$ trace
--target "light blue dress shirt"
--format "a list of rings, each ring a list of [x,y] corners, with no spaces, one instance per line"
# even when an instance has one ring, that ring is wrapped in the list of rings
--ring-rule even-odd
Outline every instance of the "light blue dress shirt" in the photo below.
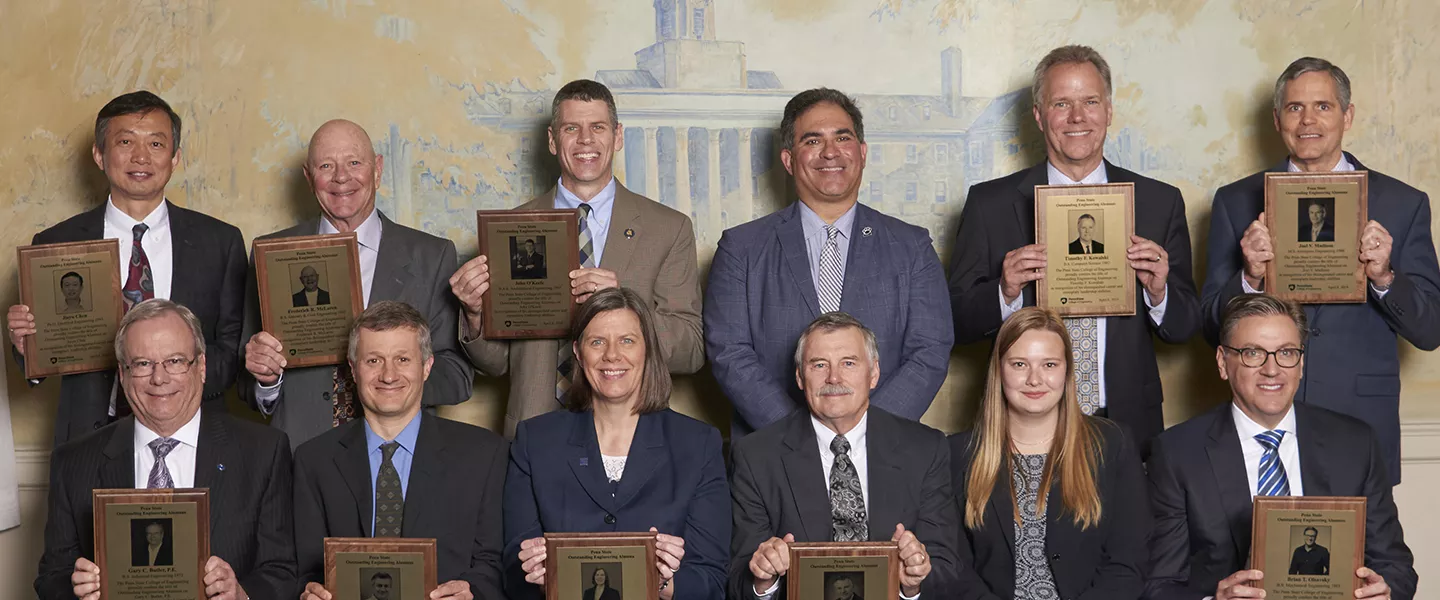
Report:
[[[812,281],[818,295],[820,293],[819,284],[820,257],[827,240],[826,223],[808,206],[802,202],[798,205]],[[841,278],[843,282],[848,262],[848,250],[857,210],[858,202],[837,219],[833,225],[840,230],[836,240],[840,261]]]
[[[604,266],[602,260],[614,206],[617,188],[616,180],[612,177],[609,183],[593,198],[588,203],[592,209],[586,221],[586,226],[590,233],[596,267]],[[583,202],[563,185],[563,182],[557,182],[558,191],[554,201],[554,208],[576,210]]]
[[[394,440],[401,445],[392,456],[392,463],[398,473],[402,489],[402,498],[408,493],[408,480],[413,460],[422,415],[418,412]],[[368,421],[364,421],[372,495],[371,493],[372,536],[374,530],[375,508],[375,497],[373,493],[383,459],[383,454],[379,446],[388,442],[372,430]]]

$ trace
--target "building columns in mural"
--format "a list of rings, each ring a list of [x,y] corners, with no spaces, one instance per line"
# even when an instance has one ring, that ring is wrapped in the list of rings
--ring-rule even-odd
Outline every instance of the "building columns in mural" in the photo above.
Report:
[[[714,223],[721,223],[722,217],[728,217],[727,227],[750,220],[754,215],[753,129],[748,127],[735,127],[737,141],[732,156],[722,150],[722,133],[726,128],[692,128],[681,126],[671,126],[674,136],[674,155],[665,157],[669,161],[673,161],[675,177],[674,198],[665,198],[660,186],[661,156],[658,146],[658,132],[663,126],[632,126],[628,130],[642,130],[644,143],[644,165],[627,165],[618,169],[628,173],[645,173],[644,195],[669,205],[688,216],[705,218]],[[690,161],[690,136],[697,129],[704,132],[708,149],[704,171],[700,171]],[[721,178],[726,165],[725,158],[733,158],[738,168],[738,180],[731,204],[722,206],[724,196]],[[697,210],[692,184],[697,176],[706,178],[705,197],[700,199],[705,205],[702,215]]]

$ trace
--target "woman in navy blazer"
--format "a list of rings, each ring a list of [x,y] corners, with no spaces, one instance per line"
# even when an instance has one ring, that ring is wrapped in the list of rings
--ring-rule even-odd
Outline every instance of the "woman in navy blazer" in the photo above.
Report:
[[[1014,314],[1001,326],[990,362],[986,389],[972,430],[951,436],[953,484],[961,520],[961,542],[958,553],[961,581],[956,598],[962,600],[1057,598],[1067,600],[1135,600],[1141,596],[1150,512],[1137,450],[1116,423],[1084,414],[1076,399],[1075,364],[1066,325],[1054,313],[1030,306]]]
[[[731,529],[731,503],[718,429],[668,409],[671,386],[650,307],[634,292],[625,288],[611,288],[595,293],[580,309],[570,333],[577,360],[566,400],[569,410],[545,414],[519,423],[512,447],[503,506],[506,544],[503,557],[506,593],[514,600],[544,597],[546,547],[542,536],[547,532],[658,532],[656,567],[662,582],[660,598],[723,600]]]

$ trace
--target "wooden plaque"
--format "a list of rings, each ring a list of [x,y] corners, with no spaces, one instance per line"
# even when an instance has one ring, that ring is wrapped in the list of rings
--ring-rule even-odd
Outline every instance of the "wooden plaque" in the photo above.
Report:
[[[25,376],[32,379],[56,375],[116,369],[117,363],[114,348],[114,337],[125,310],[119,272],[119,242],[115,239],[25,246],[17,248],[20,282],[20,303],[29,307],[34,318],[37,332],[24,338]]]
[[[428,595],[438,587],[436,547],[436,540],[432,538],[328,538],[324,538],[325,589],[338,599],[380,597],[388,593],[389,600],[428,600]]]
[[[1368,219],[1368,171],[1317,173],[1265,173],[1264,222],[1269,232],[1275,256],[1265,274],[1265,291],[1277,297],[1301,303],[1364,303],[1367,298],[1367,283],[1363,264],[1358,261],[1363,231]]]
[[[576,600],[603,580],[605,586],[619,590],[622,600],[659,600],[660,575],[655,566],[657,533],[548,533],[544,536],[547,544],[545,565],[546,573],[546,600]]]
[[[359,261],[357,236],[353,233],[255,240],[253,251],[263,330],[276,337],[283,345],[288,368],[335,364],[346,361],[350,327],[365,305]]]
[[[92,491],[95,561],[100,570],[100,600],[204,600],[206,596],[203,580],[204,566],[210,556],[210,509],[208,488],[190,489],[97,489]]]
[[[1134,183],[1113,183],[1094,185],[1035,186],[1035,241],[1046,245],[1047,264],[1044,277],[1037,281],[1037,305],[1065,317],[1092,316],[1127,316],[1136,314],[1136,274],[1126,257],[1134,231]]]
[[[1264,580],[1251,584],[1265,590],[1267,600],[1351,600],[1363,581],[1355,576],[1355,571],[1364,564],[1366,497],[1332,497],[1256,496],[1254,500],[1252,528],[1251,568],[1265,572]]]
[[[846,587],[852,590],[855,597],[870,598],[898,598],[900,591],[900,566],[898,544],[894,542],[824,542],[820,543],[789,543],[790,563],[786,586],[788,600],[826,600],[840,595],[839,588]]]
[[[489,257],[490,286],[483,295],[483,336],[487,339],[566,338],[578,305],[571,291],[569,272],[579,268],[578,211],[566,210],[477,210],[477,226],[480,254]]]

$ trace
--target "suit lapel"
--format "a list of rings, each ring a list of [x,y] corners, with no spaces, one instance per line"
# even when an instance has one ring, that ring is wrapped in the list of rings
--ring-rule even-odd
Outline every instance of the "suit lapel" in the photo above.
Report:
[[[1035,214],[1034,210],[1035,196],[1035,186],[1048,184],[1048,180],[1045,161],[1029,169],[1017,187],[1019,196],[1014,206],[1014,210],[1022,240],[1027,244],[1035,243]],[[1023,305],[1032,307],[1037,302],[1035,283],[1025,285],[1022,289]]]
[[[99,478],[102,488],[113,489],[126,489],[135,488],[134,459],[134,416],[118,420],[103,451],[104,459],[101,464]]]
[[[791,415],[783,443],[788,450],[782,458],[787,480],[799,512],[804,538],[796,541],[828,542],[832,540],[830,502],[816,439],[808,411],[798,411]]]
[[[226,513],[222,506],[229,497],[224,469],[226,460],[233,450],[233,442],[227,427],[215,410],[201,412],[201,428],[198,438],[194,477],[195,488],[209,488],[211,503],[211,531],[217,531],[220,525],[219,520],[221,515]]]
[[[1329,476],[1329,470],[1324,467],[1328,464],[1334,464],[1334,460],[1325,460],[1329,455],[1327,451],[1327,439],[1315,426],[1308,408],[1297,404],[1294,408],[1296,415],[1296,425],[1299,447],[1299,460],[1304,494],[1308,496],[1329,496],[1332,492]]]
[[[853,314],[856,312],[857,304],[866,301],[867,289],[875,278],[888,273],[881,267],[880,260],[882,253],[877,250],[882,236],[876,235],[881,225],[875,212],[862,204],[856,203],[856,213],[849,236],[849,246],[842,290],[841,308]],[[813,293],[814,284],[809,287]],[[808,254],[806,268],[808,272]],[[866,235],[867,230],[872,233]]]
[[[668,460],[665,435],[660,414],[648,414],[640,416],[621,480],[615,498],[616,506],[626,506],[653,476],[655,472],[661,470]]]
[[[404,496],[402,530],[407,536],[416,537],[419,531],[439,531],[441,527],[419,528],[423,517],[439,514],[444,491],[442,485],[447,479],[445,471],[445,440],[441,436],[436,418],[422,412],[420,428]]]
[[[996,476],[988,503],[988,509],[993,515],[995,525],[1002,534],[1013,559],[1015,548],[1015,536],[1014,507],[1010,501],[1012,492],[1011,479],[1011,468],[1007,461],[1001,464],[1000,472]]]
[[[813,318],[819,315],[818,297],[811,274],[803,230],[798,207],[799,202],[797,201],[782,210],[782,217],[776,229],[776,234],[781,248],[782,258],[788,266],[792,278],[799,290],[800,294],[810,309],[809,317]]]
[[[601,267],[617,274],[625,273],[635,250],[636,240],[646,233],[641,226],[639,204],[642,199],[617,182],[615,197],[605,244],[602,253]],[[626,230],[633,230],[634,236],[623,235]],[[627,458],[627,471],[629,470]]]
[[[869,502],[868,513],[868,524],[870,540],[889,540],[895,524],[900,523],[903,510],[894,504],[904,497],[905,485],[901,462],[906,456],[895,431],[890,428],[893,424],[878,411],[869,411],[866,445],[867,449],[868,487]]]
[[[582,413],[571,413],[572,429],[569,441],[567,462],[578,482],[595,503],[603,508],[609,513],[614,514],[616,502],[605,474],[594,428],[593,413],[587,411]]]
[[[104,219],[109,200],[103,202],[97,207],[85,212],[83,218],[77,221],[78,230],[74,241],[100,240],[104,238]],[[119,243],[126,244],[131,243],[131,239],[121,239]]]
[[[400,298],[402,293],[415,276],[410,270],[410,254],[397,238],[399,225],[390,220],[381,211],[380,215],[382,230],[370,294],[366,301],[366,307],[373,301],[389,300]]]
[[[1237,556],[1248,556],[1250,531],[1253,509],[1252,496],[1247,477],[1247,472],[1238,436],[1228,404],[1217,409],[1218,413],[1210,428],[1210,443],[1206,449],[1218,494],[1231,529],[1231,534]]]
[[[373,536],[373,516],[372,511],[373,493],[363,420],[357,419],[344,426],[350,428],[343,433],[338,443],[342,447],[334,456],[335,467],[348,487],[356,504],[356,512],[359,516],[361,529],[366,537]]]
[[[172,266],[172,273],[179,274],[197,273],[203,265],[214,264],[213,260],[201,253],[202,249],[197,238],[199,233],[190,221],[190,216],[186,211],[175,206],[166,200],[170,223]],[[189,287],[195,282],[191,277],[172,277],[171,300],[183,305],[196,306],[199,294],[213,293],[213,290],[193,290]]]

